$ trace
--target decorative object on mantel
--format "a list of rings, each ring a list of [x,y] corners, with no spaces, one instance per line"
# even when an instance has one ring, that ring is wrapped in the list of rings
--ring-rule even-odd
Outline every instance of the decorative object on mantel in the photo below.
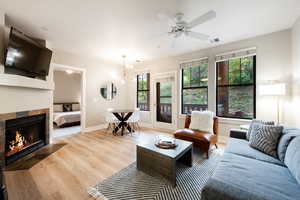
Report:
[[[259,86],[259,91],[261,96],[272,96],[276,97],[277,101],[277,115],[276,120],[277,118],[277,124],[281,123],[280,122],[280,96],[284,96],[286,93],[286,87],[285,83],[284,83],[277,81],[268,81],[268,83]]]
[[[173,149],[177,147],[176,140],[175,138],[168,137],[166,136],[160,135],[156,137],[155,146],[156,146],[163,149]]]

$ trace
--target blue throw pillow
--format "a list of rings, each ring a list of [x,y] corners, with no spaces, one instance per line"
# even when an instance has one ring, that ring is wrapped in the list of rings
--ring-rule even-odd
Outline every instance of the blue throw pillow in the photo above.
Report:
[[[287,166],[291,173],[295,178],[300,185],[300,136],[297,136],[292,140],[288,146],[285,157],[284,162],[286,166]]]
[[[292,128],[287,128],[285,127],[283,131],[283,134],[279,141],[279,143],[277,149],[278,158],[283,162],[285,157],[286,151],[291,140],[295,138],[296,136],[300,136],[300,129]]]

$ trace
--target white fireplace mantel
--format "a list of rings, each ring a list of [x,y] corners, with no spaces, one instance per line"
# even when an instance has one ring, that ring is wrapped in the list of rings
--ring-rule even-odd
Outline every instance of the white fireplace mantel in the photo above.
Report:
[[[29,88],[45,90],[54,90],[54,82],[53,82],[49,80],[46,81],[37,79],[30,78],[22,76],[9,74],[1,73],[0,74],[0,86],[19,87],[25,88]]]

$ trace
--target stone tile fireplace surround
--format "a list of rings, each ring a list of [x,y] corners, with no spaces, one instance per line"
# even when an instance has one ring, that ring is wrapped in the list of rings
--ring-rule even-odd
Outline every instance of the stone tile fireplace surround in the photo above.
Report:
[[[35,151],[43,146],[49,144],[49,109],[47,108],[45,109],[33,110],[29,111],[17,112],[2,114],[0,114],[0,168],[6,167],[9,163],[13,162],[30,153]],[[27,125],[23,126],[23,132],[28,132],[35,131],[39,133],[37,133],[26,136],[18,132],[18,128],[15,128],[17,134],[13,136],[5,134],[10,134],[14,129],[9,127],[16,125],[23,124],[27,123],[32,124],[27,128],[31,128],[34,130],[26,130]],[[8,137],[12,138],[13,141],[15,137],[15,141],[20,140],[18,143],[15,143],[16,147],[15,149],[11,148],[14,143],[10,142],[9,148],[14,149],[9,152],[7,152],[8,146],[9,144],[7,144]],[[32,139],[32,144],[28,145],[27,147],[23,148],[23,142],[28,142]],[[38,124],[36,129],[33,123],[34,123],[36,120]],[[41,134],[40,136],[36,134]]]

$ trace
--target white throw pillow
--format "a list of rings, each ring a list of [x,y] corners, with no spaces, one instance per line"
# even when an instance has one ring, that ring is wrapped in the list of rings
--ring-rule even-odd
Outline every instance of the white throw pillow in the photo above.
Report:
[[[192,111],[191,116],[191,120],[190,127],[188,128],[205,132],[213,133],[213,123],[214,113],[210,111]]]
[[[54,105],[53,108],[54,112],[63,112],[63,108],[62,104],[57,104],[59,105]]]

